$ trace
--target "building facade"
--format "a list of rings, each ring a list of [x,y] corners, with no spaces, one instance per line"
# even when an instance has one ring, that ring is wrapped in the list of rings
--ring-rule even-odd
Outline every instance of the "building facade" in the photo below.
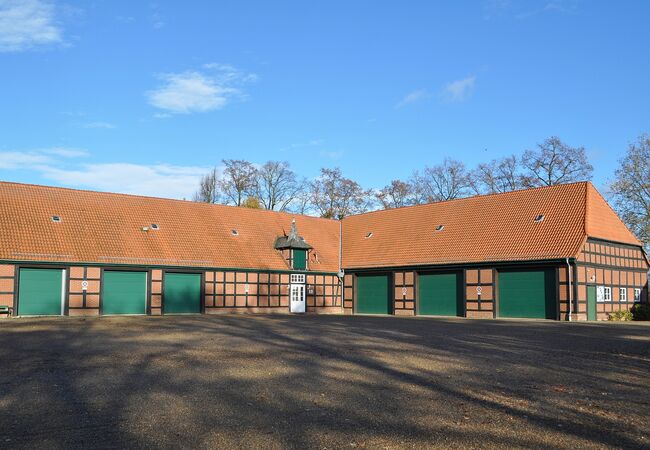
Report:
[[[380,314],[406,316],[452,316],[472,318],[533,318],[561,320],[606,320],[611,312],[630,309],[637,303],[648,302],[648,258],[639,242],[589,182],[497,194],[362,214],[339,221],[274,212],[173,200],[0,182],[0,314],[5,317],[39,315],[95,316],[125,314],[248,313]]]

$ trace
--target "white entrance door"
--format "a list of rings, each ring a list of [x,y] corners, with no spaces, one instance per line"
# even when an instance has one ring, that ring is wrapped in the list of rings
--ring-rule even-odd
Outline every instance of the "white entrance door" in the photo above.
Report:
[[[306,313],[305,300],[305,284],[290,284],[290,309],[291,313]]]

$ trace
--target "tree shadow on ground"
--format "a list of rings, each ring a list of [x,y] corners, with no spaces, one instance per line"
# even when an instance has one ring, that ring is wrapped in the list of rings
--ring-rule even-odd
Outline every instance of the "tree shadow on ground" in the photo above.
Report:
[[[553,447],[597,446],[644,447],[644,422],[649,413],[650,327],[603,324],[570,324],[549,322],[489,321],[322,316],[169,316],[130,318],[19,320],[0,326],[0,340],[6,351],[0,373],[0,424],[7,447],[267,447],[288,448],[357,446],[378,447],[448,446]]]

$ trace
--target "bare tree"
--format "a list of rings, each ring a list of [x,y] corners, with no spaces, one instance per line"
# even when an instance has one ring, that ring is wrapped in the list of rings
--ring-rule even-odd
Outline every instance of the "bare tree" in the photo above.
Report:
[[[588,161],[584,147],[571,147],[562,142],[558,137],[552,137],[539,144],[537,150],[528,150],[523,154],[522,165],[525,171],[522,177],[522,183],[526,187],[548,186],[591,179],[593,168]]]
[[[293,199],[288,206],[286,210],[299,214],[309,214],[312,210],[312,201],[311,184],[307,179],[301,178],[297,183],[298,189]]]
[[[214,203],[218,203],[220,198],[219,174],[216,168],[214,168],[207,174],[202,177],[199,184],[199,188],[192,199],[197,202]]]
[[[620,161],[619,167],[616,171],[616,180],[611,186],[615,206],[622,218],[628,226],[644,244],[647,251],[650,251],[650,135],[639,136],[638,141],[630,144],[626,154]]]
[[[478,194],[487,193],[500,193],[512,191],[522,188],[521,177],[519,173],[519,164],[516,155],[499,159],[495,159],[487,163],[480,164],[470,175],[473,190]]]
[[[413,204],[413,187],[411,183],[398,180],[392,180],[391,183],[383,188],[374,195],[384,209],[397,208]]]
[[[228,203],[232,203],[236,206],[241,206],[243,201],[249,196],[254,194],[257,170],[249,161],[228,159],[221,162],[224,164],[223,177],[220,181],[219,185]]]
[[[256,196],[261,202],[264,209],[285,211],[300,191],[300,186],[297,181],[297,175],[291,170],[288,162],[267,161],[257,172],[256,183]]]
[[[431,167],[425,167],[422,173],[416,171],[413,175],[412,182],[414,189],[416,203],[422,203],[442,201],[460,198],[467,196],[471,187],[471,183],[469,175],[462,162],[448,158],[445,158],[442,164]]]
[[[343,176],[339,168],[331,169],[322,168],[320,177],[310,184],[311,202],[313,206],[319,213],[321,217],[341,219],[349,215],[366,211],[369,204],[369,192],[365,190],[356,182]]]

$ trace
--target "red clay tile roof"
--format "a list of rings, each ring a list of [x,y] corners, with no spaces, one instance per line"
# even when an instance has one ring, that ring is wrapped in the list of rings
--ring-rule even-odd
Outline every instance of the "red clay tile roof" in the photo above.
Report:
[[[590,182],[587,186],[587,213],[585,223],[585,228],[586,234],[590,237],[635,245],[641,245],[641,243],[627,227],[618,216],[602,196]]]
[[[275,238],[290,231],[291,221],[295,216],[299,233],[312,247],[318,261],[310,260],[310,270],[337,272],[339,256],[339,226],[343,228],[343,267],[347,269],[416,265],[543,260],[576,257],[588,236],[633,245],[641,245],[590,183],[580,183],[481,196],[424,205],[367,213],[346,218],[342,222],[299,215],[166,199],[0,182],[0,260],[43,261],[164,266],[211,267],[286,270],[288,265],[274,246]],[[54,215],[61,216],[61,223],[51,222]],[[536,224],[535,217],[541,214],[546,217]],[[443,231],[434,231],[439,224],[444,226]],[[150,229],[154,223],[159,225],[159,230]],[[238,236],[232,236],[231,230],[237,230]]]
[[[641,245],[589,182],[564,185],[473,197],[424,205],[374,212],[350,217],[343,220],[343,268],[361,268],[477,262],[539,260],[557,259],[577,256],[588,232],[589,236],[637,245]],[[543,221],[536,223],[534,218],[541,214],[545,216]],[[435,231],[438,225],[444,225],[443,231]],[[372,231],[372,237],[366,237]]]
[[[290,231],[291,221],[295,218],[299,232],[312,247],[319,261],[309,260],[311,271],[337,272],[339,260],[339,221],[274,212],[175,200],[0,182],[0,260],[45,261],[204,267],[247,268],[285,270],[289,268],[280,253],[273,248],[276,237]],[[61,223],[54,223],[51,218],[54,214],[61,217]],[[150,230],[154,223],[159,225],[159,230]],[[232,235],[233,228],[239,232],[237,236]],[[147,232],[141,230],[144,226],[151,228]]]

